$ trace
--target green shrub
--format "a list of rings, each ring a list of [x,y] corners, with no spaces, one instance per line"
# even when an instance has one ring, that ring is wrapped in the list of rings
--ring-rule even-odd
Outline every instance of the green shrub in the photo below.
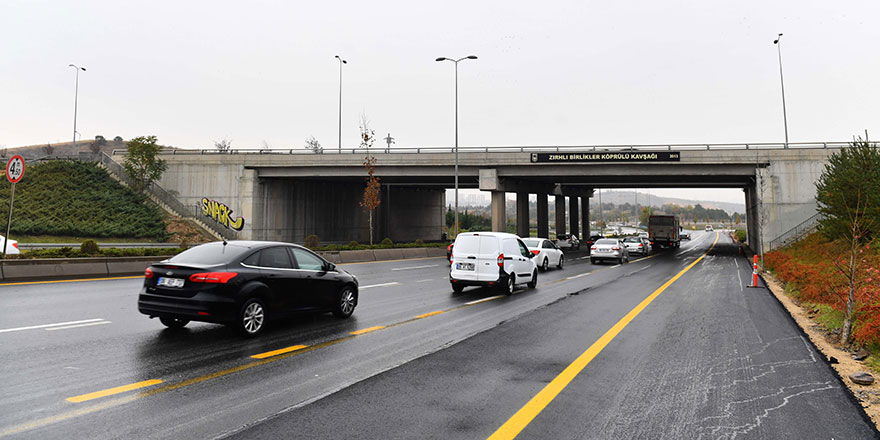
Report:
[[[746,231],[741,229],[737,229],[735,233],[735,234],[737,241],[738,241],[742,243],[746,242],[747,239],[747,235]]]
[[[80,251],[85,254],[90,255],[96,255],[100,253],[99,247],[95,241],[91,239],[87,239],[81,244]]]
[[[318,248],[320,245],[320,241],[317,235],[313,234],[312,234],[305,237],[304,245],[308,248],[313,250]]]
[[[418,239],[413,243],[417,246],[423,246],[424,244],[423,240],[419,239]]]
[[[393,246],[393,243],[391,239],[386,237],[386,238],[383,239],[380,244],[383,246]]]
[[[356,241],[350,241],[347,245],[348,247],[355,248],[359,247],[359,243]]]

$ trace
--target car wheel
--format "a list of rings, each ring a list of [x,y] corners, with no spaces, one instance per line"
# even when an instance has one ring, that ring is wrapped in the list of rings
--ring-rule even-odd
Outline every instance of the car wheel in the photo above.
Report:
[[[547,257],[544,258],[541,268],[541,270],[546,272],[548,270],[549,266],[549,261]]]
[[[591,264],[595,265],[596,263],[597,265],[597,260],[592,258],[590,260]]]
[[[258,298],[251,298],[244,303],[238,315],[236,326],[239,332],[248,337],[254,337],[261,333],[265,327],[266,323],[266,312],[264,302]]]
[[[504,293],[507,295],[512,295],[515,289],[515,275],[511,273],[506,284],[504,287]]]
[[[452,284],[452,288],[454,293],[459,294],[457,293],[462,293],[462,292],[465,287],[459,284]]]
[[[559,259],[557,266],[557,269],[563,269],[564,263],[564,256],[560,254]]]
[[[537,270],[533,271],[533,272],[531,281],[527,283],[527,286],[531,289],[532,289],[536,288],[538,279],[538,272]]]
[[[351,286],[345,286],[341,291],[335,307],[333,311],[334,316],[341,318],[347,318],[351,316],[357,304],[357,296],[354,290]]]
[[[189,322],[189,320],[182,319],[178,318],[160,317],[160,322],[167,327],[173,329],[179,329],[185,327]]]

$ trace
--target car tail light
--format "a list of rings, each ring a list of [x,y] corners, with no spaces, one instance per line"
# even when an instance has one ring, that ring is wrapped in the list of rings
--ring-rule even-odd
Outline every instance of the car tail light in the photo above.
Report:
[[[497,264],[498,266],[503,268],[504,264],[504,255],[502,252],[497,258]]]
[[[450,255],[450,261],[449,259],[450,264],[452,264],[454,256],[451,252]]]
[[[596,246],[593,246],[592,245],[591,250],[596,250],[597,249]]]
[[[532,250],[531,253],[535,255],[538,255],[540,252],[540,250]]]
[[[189,276],[189,281],[193,282],[208,283],[217,283],[222,284],[226,283],[238,274],[234,272],[210,272],[208,273],[196,273]]]
[[[642,248],[643,246],[642,242],[641,244],[640,242],[638,245],[639,248]]]
[[[153,272],[151,269],[152,268],[146,268],[145,273],[144,271],[145,278],[153,278],[154,273]]]
[[[17,249],[18,249],[18,245],[16,241],[15,243],[10,244],[13,246],[11,247],[13,247]]]
[[[622,249],[618,246],[614,246],[616,247],[612,247],[611,249],[617,251],[618,251]]]

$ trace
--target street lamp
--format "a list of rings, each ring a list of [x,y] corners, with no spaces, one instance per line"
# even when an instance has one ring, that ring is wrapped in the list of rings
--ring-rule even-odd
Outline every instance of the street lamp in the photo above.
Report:
[[[334,57],[339,60],[339,117],[338,146],[338,150],[341,154],[341,122],[342,100],[342,65],[348,62],[337,55]]]
[[[76,142],[76,133],[77,135],[76,126],[77,112],[78,90],[78,74],[80,70],[85,71],[87,70],[83,67],[80,67],[73,64],[69,64],[69,67],[74,67],[76,72],[75,89],[75,105],[74,114],[73,137],[73,145],[75,148]]]
[[[455,158],[454,178],[455,192],[455,236],[459,231],[459,196],[458,191],[459,187],[458,180],[458,72],[457,68],[459,62],[466,59],[477,59],[478,57],[474,55],[469,56],[457,59],[453,59],[444,57],[440,57],[434,60],[438,62],[445,61],[452,61],[455,65],[455,146],[454,150]]]
[[[772,42],[777,45],[778,53],[779,64],[781,87],[782,94],[783,114],[784,118],[785,138],[785,144],[784,148],[788,148],[788,142],[787,119],[785,101],[784,86],[783,73],[781,57],[781,45],[780,41],[783,34],[779,33],[777,38]]]

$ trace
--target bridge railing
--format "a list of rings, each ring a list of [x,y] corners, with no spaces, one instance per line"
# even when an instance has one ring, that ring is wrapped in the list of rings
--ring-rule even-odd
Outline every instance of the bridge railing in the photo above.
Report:
[[[558,152],[585,151],[589,152],[652,151],[684,151],[707,150],[765,150],[842,148],[849,145],[849,142],[793,142],[788,144],[782,143],[711,144],[654,144],[567,146],[459,146],[458,151],[462,153]],[[263,155],[364,154],[368,151],[362,148],[326,149],[319,153],[304,149],[233,149],[222,151],[215,149],[193,149],[170,148],[162,150],[162,154],[179,155],[218,155],[259,154]],[[410,154],[451,153],[455,151],[454,147],[444,146],[426,146],[424,147],[399,147],[387,148],[375,147],[368,150],[373,154]],[[112,155],[124,154],[126,149],[114,149]]]

